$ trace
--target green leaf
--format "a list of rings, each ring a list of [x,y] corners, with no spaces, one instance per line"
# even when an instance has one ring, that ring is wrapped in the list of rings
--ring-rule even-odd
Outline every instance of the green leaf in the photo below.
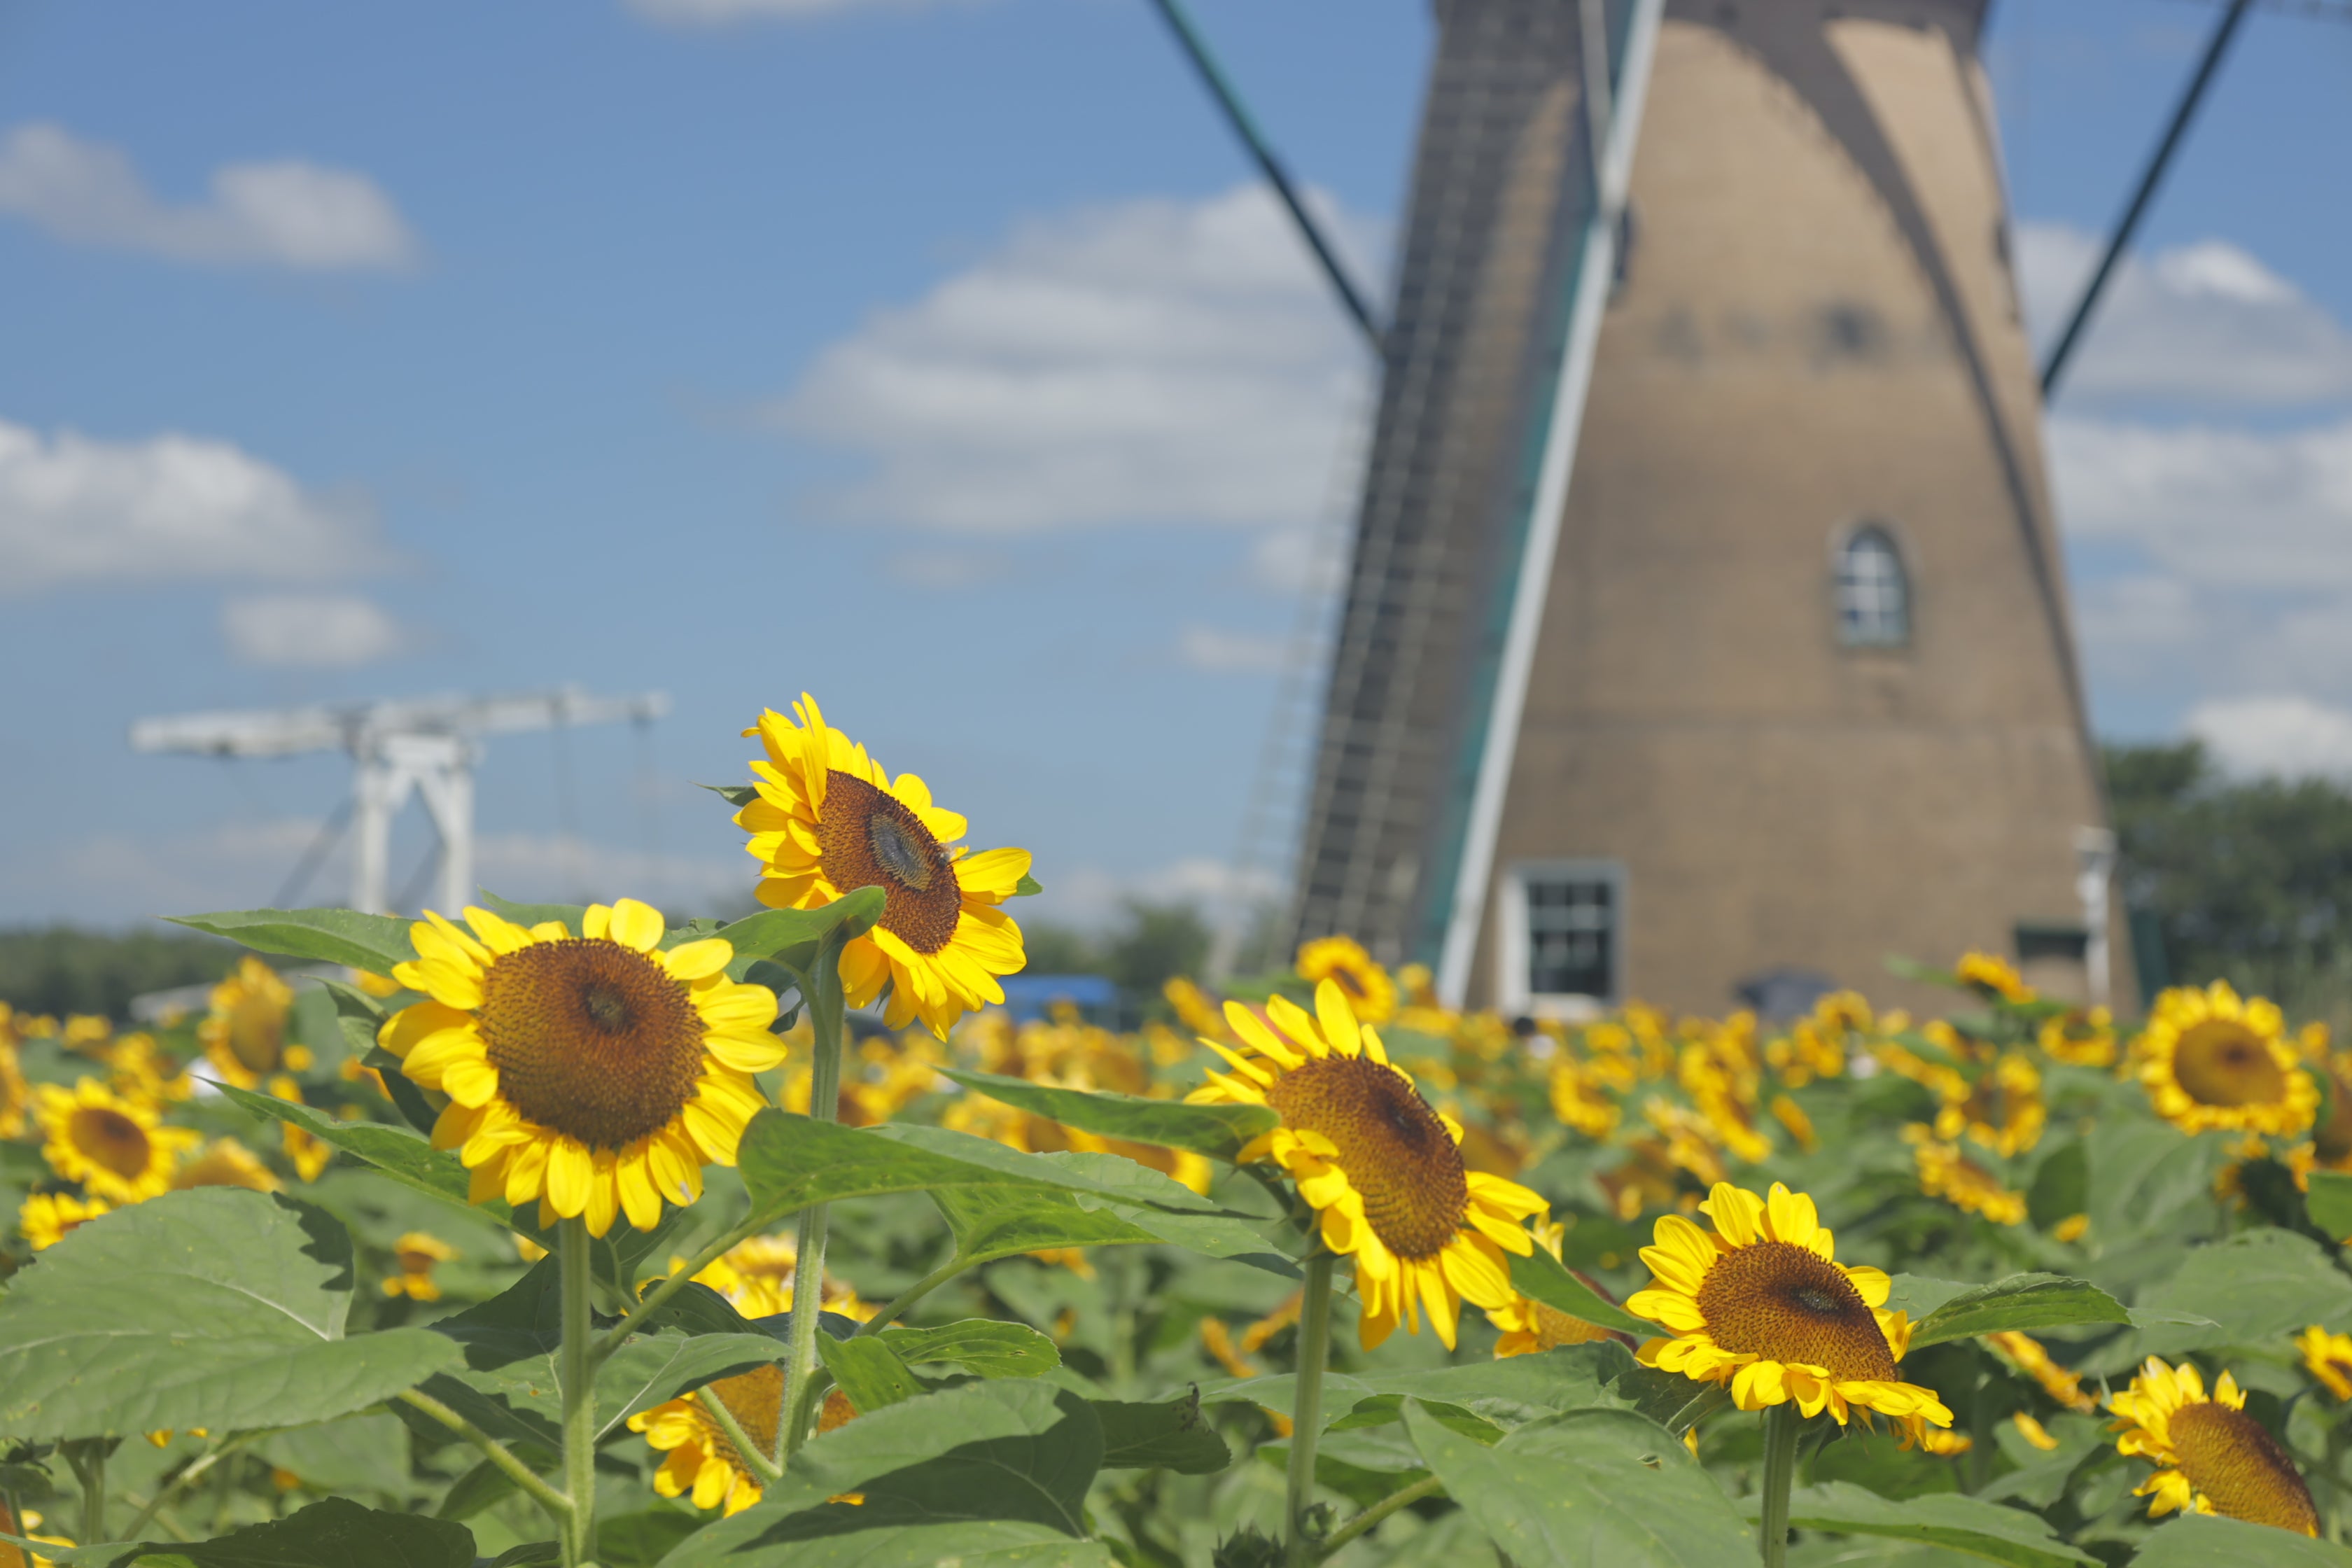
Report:
[[[1654,1420],[1679,1437],[1708,1415],[1732,1403],[1731,1391],[1722,1384],[1695,1381],[1679,1373],[1639,1365],[1618,1378],[1612,1390],[1635,1411]]]
[[[1268,1107],[1241,1104],[1192,1105],[1178,1101],[1050,1087],[1013,1077],[944,1068],[943,1074],[969,1089],[1071,1127],[1132,1142],[1185,1150],[1229,1162],[1252,1140],[1279,1125],[1280,1116]]]
[[[756,785],[748,784],[705,784],[697,785],[720,795],[739,809],[747,806],[759,797]]]
[[[1376,1394],[1397,1394],[1461,1405],[1485,1417],[1513,1426],[1558,1412],[1612,1405],[1616,1397],[1611,1390],[1635,1364],[1630,1352],[1614,1340],[1562,1347],[1502,1360],[1418,1370],[1385,1371],[1368,1369],[1353,1374],[1326,1373],[1325,1409],[1343,1413]],[[1203,1386],[1203,1398],[1210,1403],[1250,1402],[1287,1415],[1293,1413],[1294,1377],[1284,1373]]]
[[[1297,1267],[1278,1251],[1260,1223],[1217,1215],[1177,1214],[1142,1205],[1123,1203],[1083,1192],[1001,1183],[938,1188],[929,1194],[947,1220],[955,1237],[959,1257],[974,1263],[1040,1250],[1101,1246],[1170,1244],[1216,1258],[1233,1258],[1291,1277]],[[1118,1160],[1119,1156],[1056,1154],[1031,1157],[1066,1164],[1087,1160]]]
[[[1628,1411],[1572,1412],[1523,1427],[1492,1449],[1453,1432],[1415,1405],[1407,1406],[1403,1420],[1415,1447],[1451,1495],[1520,1568],[1716,1568],[1749,1560],[1755,1552],[1754,1537],[1713,1481],[1664,1429]]]
[[[264,909],[166,918],[174,923],[228,938],[256,951],[335,963],[387,975],[394,965],[413,961],[416,957],[408,933],[413,921],[396,917],[361,913],[338,907],[288,910]]]
[[[596,1560],[602,1568],[655,1568],[667,1552],[702,1526],[702,1518],[678,1509],[654,1509],[598,1520]]]
[[[374,1510],[337,1497],[311,1504],[290,1516],[201,1542],[122,1542],[64,1549],[0,1534],[0,1541],[31,1548],[63,1568],[127,1568],[135,1563],[152,1568],[472,1568],[476,1561],[474,1535],[460,1524],[425,1516]]]
[[[739,1374],[781,1360],[777,1341],[764,1334],[687,1336],[667,1333],[633,1338],[597,1369],[596,1380],[599,1442],[614,1433],[625,1419],[720,1377]]]
[[[821,1360],[850,1403],[861,1415],[919,1395],[924,1388],[898,1355],[883,1340],[873,1336],[840,1340],[820,1333],[815,1339]]]
[[[881,888],[866,888],[846,894],[831,903],[813,910],[770,909],[720,927],[713,934],[730,942],[734,953],[730,970],[747,969],[751,963],[805,948],[813,952],[823,937],[838,925],[845,925],[852,935],[864,934],[880,919],[887,896]]]
[[[435,1511],[435,1517],[461,1521],[475,1516],[517,1489],[515,1482],[502,1470],[485,1458],[454,1481]]]
[[[2036,1226],[2046,1228],[2089,1209],[2089,1183],[2087,1148],[2082,1139],[2071,1139],[2043,1158],[2028,1193],[2029,1215]]]
[[[824,1510],[845,1533],[814,1538],[793,1538],[790,1544],[759,1556],[712,1558],[696,1536],[662,1562],[664,1568],[1116,1568],[1118,1561],[1102,1542],[1075,1540],[1045,1525],[1013,1520],[896,1526],[863,1525],[847,1504]],[[702,1532],[725,1532],[733,1521]]]
[[[2342,1329],[2352,1317],[2352,1281],[2330,1263],[2322,1247],[2305,1237],[2281,1229],[2264,1227],[2190,1250],[2173,1277],[2140,1292],[2141,1308],[2210,1320],[2204,1326],[2154,1326],[2142,1330],[2139,1353],[2164,1353],[2223,1345],[2249,1345],[2284,1339],[2314,1323]]]
[[[1159,1403],[1091,1402],[1102,1433],[1104,1468],[1164,1468],[1180,1474],[1201,1475],[1219,1473],[1231,1463],[1231,1454],[1225,1443],[1202,1416],[1198,1390],[1180,1399]]]
[[[203,1426],[226,1433],[324,1420],[370,1406],[457,1362],[456,1347],[425,1329],[396,1328],[349,1339],[342,1337],[354,1279],[352,1241],[341,1226],[320,1211],[289,1199],[236,1189],[209,1188],[166,1194],[79,1226],[14,1277],[0,1307],[0,1429],[28,1436],[94,1436]]]
[[[984,1139],[935,1128],[892,1124],[857,1129],[765,1109],[748,1124],[739,1149],[739,1169],[752,1196],[754,1213],[764,1224],[812,1204],[886,1194],[1004,1183],[1064,1188],[1152,1206],[1220,1212],[1181,1185],[1130,1162],[1109,1157],[1106,1164],[1086,1164],[1081,1157],[1029,1155]]]
[[[437,1113],[420,1088],[404,1075],[400,1059],[378,1045],[372,1044],[359,1053],[362,1064],[377,1071],[398,1112],[416,1132],[428,1135],[437,1121]]]
[[[2155,1531],[2130,1561],[2133,1568],[2210,1568],[2218,1563],[2232,1568],[2352,1568],[2352,1552],[2344,1547],[2268,1526],[2208,1515],[2187,1515]]]
[[[1085,1401],[1040,1380],[1003,1380],[971,1384],[891,1405],[811,1440],[787,1461],[784,1476],[764,1488],[761,1504],[697,1532],[664,1560],[663,1568],[759,1568],[788,1558],[794,1565],[815,1560],[804,1542],[813,1523],[822,1530],[837,1517],[824,1510],[826,1498],[857,1490],[877,1505],[883,1479],[924,1475],[936,1485],[936,1513],[968,1520],[1024,1519],[1066,1535],[1072,1532],[1036,1513],[1073,1517],[1101,1456],[1101,1425]],[[864,1521],[868,1530],[906,1521],[909,1489],[902,1485]],[[971,1524],[962,1524],[957,1539],[973,1538]]]
[[[274,1468],[296,1476],[313,1491],[322,1493],[373,1493],[395,1502],[404,1500],[412,1490],[408,1431],[398,1418],[386,1413],[345,1417],[330,1423],[274,1433],[252,1449]]]
[[[1884,1537],[1943,1547],[2017,1568],[2057,1568],[2099,1562],[2058,1539],[2045,1521],[2028,1511],[1957,1493],[1927,1494],[1893,1501],[1845,1481],[1795,1489],[1790,1500],[1790,1523],[1801,1529]],[[1750,1497],[1742,1506],[1753,1519],[1759,1500]]]
[[[1018,883],[1013,896],[1018,897],[1037,895],[1045,890],[1033,876],[1024,873]]]
[[[2352,1173],[2331,1171],[2315,1170],[2310,1173],[2307,1198],[2307,1212],[2312,1224],[2339,1241],[2352,1237]]]
[[[2080,1324],[2126,1323],[2131,1318],[2121,1303],[2086,1281],[2050,1274],[2025,1273],[1961,1290],[1938,1305],[1914,1327],[1911,1349],[2004,1331],[2033,1331]]]
[[[524,903],[507,900],[482,889],[479,893],[483,905],[510,921],[527,928],[552,921],[560,923],[575,935],[580,932],[587,906],[583,904],[559,903]]]
[[[1510,1258],[1511,1283],[1528,1297],[1587,1322],[1632,1334],[1637,1342],[1660,1335],[1659,1326],[1637,1317],[1605,1300],[1549,1253],[1538,1247],[1529,1257]]]
[[[1327,1425],[1325,1435],[1377,1428],[1402,1423],[1406,1396],[1389,1393],[1360,1400],[1343,1415]],[[1463,1406],[1428,1399],[1412,1400],[1419,1408],[1451,1431],[1488,1447],[1496,1446],[1506,1434],[1506,1430]]]
[[[319,1139],[369,1163],[404,1185],[458,1207],[480,1213],[533,1237],[540,1235],[535,1226],[515,1225],[512,1210],[499,1198],[476,1205],[467,1202],[470,1176],[455,1153],[432,1149],[425,1136],[416,1131],[373,1122],[344,1122],[312,1108],[235,1086],[222,1085],[219,1092],[253,1115],[301,1128]]]
[[[1060,1366],[1061,1355],[1051,1339],[1027,1325],[984,1319],[971,1319],[929,1328],[889,1327],[877,1336],[908,1365],[950,1363],[984,1378],[1038,1376]]]

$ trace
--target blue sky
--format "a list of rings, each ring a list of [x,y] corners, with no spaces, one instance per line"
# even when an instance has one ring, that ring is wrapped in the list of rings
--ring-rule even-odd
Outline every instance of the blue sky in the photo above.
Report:
[[[1028,845],[1062,914],[1232,886],[1230,862],[1317,525],[1332,516],[1365,395],[1360,352],[1142,0],[578,0],[573,5],[14,3],[0,12],[0,653],[9,763],[0,784],[0,923],[267,900],[345,784],[339,759],[238,764],[131,755],[123,730],[142,713],[558,684],[672,692],[677,710],[647,738],[619,731],[495,740],[480,773],[483,880],[520,894],[636,891],[682,907],[741,895],[751,869],[720,808],[686,782],[740,777],[746,721],[808,688],[891,768],[920,771],[987,842]],[[2352,26],[2259,13],[2247,27],[2052,430],[2099,721],[2117,734],[2207,733],[2246,767],[2352,766]],[[2001,0],[1990,44],[2029,280],[2055,300],[2115,206],[2215,11],[2192,0]],[[1198,16],[1295,167],[1314,182],[1368,270],[1397,215],[1432,26],[1421,0],[1199,0]],[[395,886],[425,851],[414,821],[394,853]]]

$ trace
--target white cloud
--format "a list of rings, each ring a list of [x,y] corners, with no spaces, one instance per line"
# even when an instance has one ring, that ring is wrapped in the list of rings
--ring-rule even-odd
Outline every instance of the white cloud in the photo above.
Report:
[[[106,441],[63,430],[51,437],[0,419],[0,592],[26,593],[75,582],[231,577],[300,581],[347,575],[384,563],[364,506],[309,491],[282,470],[226,441],[170,433],[134,441]]]
[[[2326,310],[2240,246],[2210,237],[2143,258],[2126,255],[2077,347],[2062,388],[2068,403],[2099,399],[2277,405],[2306,405],[2352,396],[2352,334]],[[2022,223],[2016,232],[2018,277],[2031,330],[2038,346],[2053,342],[2097,259],[2100,242],[2083,231],[2057,224]]]
[[[2065,527],[2074,538],[2137,543],[2163,568],[2202,584],[2282,589],[2352,585],[2352,418],[2280,434],[2204,425],[2179,428],[2057,416],[2049,426],[2053,479]]]
[[[1281,670],[1286,659],[1288,643],[1284,637],[1189,624],[1180,632],[1179,651],[1182,663],[1194,669],[1222,673],[1263,673]]]
[[[2185,726],[2189,733],[2204,742],[2225,770],[2242,776],[2352,776],[2352,711],[2295,695],[2238,698],[2200,702],[2190,710]]]
[[[418,247],[393,200],[365,175],[292,159],[223,165],[213,173],[206,199],[180,205],[158,200],[124,153],[47,123],[31,123],[0,136],[0,212],[13,213],[59,239],[204,263],[270,265],[302,270],[400,268],[413,262]]]
[[[801,20],[859,11],[913,11],[944,4],[947,0],[625,0],[629,9],[650,20],[667,25],[711,26],[762,20]]]
[[[878,312],[849,337],[825,349],[771,416],[781,429],[867,456],[872,474],[835,500],[852,517],[988,534],[1148,521],[1298,527],[1320,510],[1349,415],[1368,384],[1367,357],[1274,197],[1254,184],[1202,201],[1139,200],[1028,223],[996,249],[912,304]],[[1368,226],[1319,203],[1360,248]]]
[[[234,598],[222,605],[222,633],[233,655],[247,664],[295,668],[352,668],[381,660],[405,650],[413,640],[399,622],[373,601],[356,595],[272,595]]]
[[[884,570],[894,581],[914,587],[940,592],[953,592],[973,587],[1005,577],[1013,570],[1013,562],[1001,552],[983,550],[911,550],[893,552],[884,563]]]

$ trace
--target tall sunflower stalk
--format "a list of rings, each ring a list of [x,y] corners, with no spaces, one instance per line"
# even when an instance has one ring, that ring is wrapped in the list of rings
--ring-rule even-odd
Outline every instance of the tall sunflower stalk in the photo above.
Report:
[[[814,1411],[816,1351],[828,1231],[828,1205],[814,1204],[802,1210],[798,1221],[785,1390],[779,1408],[779,1427],[770,1452],[785,1458],[801,1447],[808,1436]],[[841,960],[849,937],[844,923],[836,923],[822,938],[807,995],[814,1037],[809,1114],[816,1121],[837,1121],[845,1007]]]
[[[1306,1264],[1294,1386],[1292,1446],[1288,1460],[1286,1493],[1286,1563],[1288,1568],[1309,1568],[1319,1560],[1318,1543],[1308,1535],[1306,1518],[1316,1482],[1317,1451],[1322,1424],[1322,1388],[1329,1348],[1329,1322],[1336,1255],[1319,1247]]]

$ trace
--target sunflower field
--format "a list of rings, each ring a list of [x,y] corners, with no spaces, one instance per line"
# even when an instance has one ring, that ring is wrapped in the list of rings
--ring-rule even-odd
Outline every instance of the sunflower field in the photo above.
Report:
[[[1039,889],[1024,850],[966,848],[971,826],[911,774],[890,775],[807,700],[753,726],[752,783],[720,790],[751,853],[761,912],[722,925],[647,906],[481,904],[415,921],[321,909],[183,916],[253,950],[197,1009],[147,1029],[1,1014],[0,1566],[897,1568],[1876,1565],[2351,1565],[2352,1054],[2221,984],[2164,993],[2137,1025],[2037,997],[2000,959],[1969,953],[1948,973],[1946,1016],[1916,1018],[1842,992],[1788,1024],[1623,1012],[1572,1026],[1449,1011],[1415,968],[1391,975],[1340,938],[1220,997],[1181,979],[1138,1033],[1098,1028],[1069,1009],[1015,1024],[997,982],[1024,963],[1016,900]]]

